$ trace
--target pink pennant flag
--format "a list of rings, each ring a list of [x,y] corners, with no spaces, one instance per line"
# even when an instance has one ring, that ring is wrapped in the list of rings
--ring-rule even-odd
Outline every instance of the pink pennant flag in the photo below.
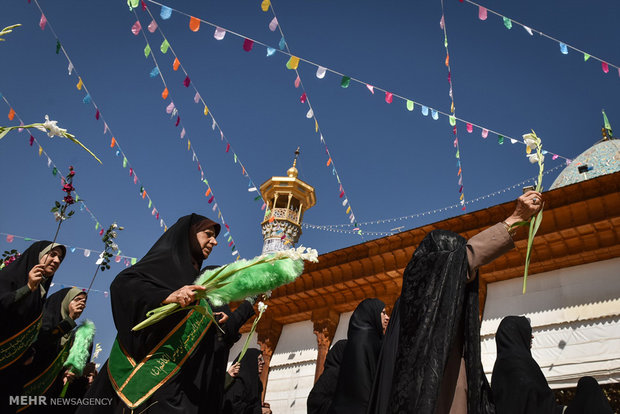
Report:
[[[133,176],[133,169],[131,166],[129,169],[129,173],[130,177]]]
[[[136,183],[137,184],[138,179],[137,175],[134,175],[133,181],[135,186]]]
[[[185,129],[183,128],[180,134],[180,138],[183,139],[185,137],[186,133]]]
[[[99,235],[102,236],[104,232],[104,231],[103,227],[99,232]]]
[[[137,36],[142,28],[139,20],[135,22],[131,29],[131,32],[135,35]]]
[[[99,120],[100,118],[100,113],[99,109],[97,109],[95,115],[96,120]]]
[[[225,36],[226,32],[225,30],[219,27],[216,27],[214,34],[214,38],[217,40],[223,40]]]
[[[12,243],[14,239],[14,236],[12,235],[8,235],[6,236],[6,240],[8,243]]]
[[[453,146],[456,148],[458,145],[458,138],[455,138],[454,142],[453,140]]]
[[[149,32],[154,33],[158,26],[155,20],[151,20],[153,21],[147,27]]]
[[[183,84],[185,87],[189,87],[189,86],[191,82],[189,76],[186,76],[186,77],[183,82]]]
[[[102,133],[106,134],[107,133],[109,129],[106,122],[104,122],[104,132]]]
[[[40,19],[39,25],[42,31],[43,29],[44,31],[47,21],[47,20],[43,13]]]
[[[609,68],[608,63],[603,61],[601,64],[602,65],[602,69],[604,73],[608,73],[609,72]]]
[[[440,28],[443,30],[445,27],[445,20],[444,15],[442,15],[440,21]]]
[[[118,263],[121,261],[121,256],[118,256],[118,254],[115,258],[115,262]],[[106,291],[105,293],[107,293]]]
[[[278,25],[278,22],[276,17],[275,16],[269,24],[269,28],[271,32],[275,31]]]
[[[393,100],[393,93],[390,92],[386,92],[385,95],[385,99],[386,103],[391,104]]]
[[[307,96],[305,92],[301,95],[300,100],[300,102],[303,103],[307,102],[306,101]]]
[[[468,133],[472,133],[473,131],[473,125],[471,123],[467,123],[466,125],[466,129]]]
[[[200,98],[200,96],[198,92],[197,91],[194,97],[194,102],[197,103],[199,102]]]
[[[230,143],[227,143],[226,150],[224,151],[228,153],[230,149]]]
[[[481,134],[482,137],[486,139],[488,136],[489,131],[488,130],[483,128]]]
[[[166,108],[166,113],[171,114],[175,107],[174,103],[171,101],[169,105]]]
[[[295,88],[298,88],[300,85],[301,80],[300,79],[300,78],[298,74],[297,76],[294,83]]]
[[[247,39],[244,39],[243,47],[244,51],[248,52],[252,50],[253,44],[254,43],[253,40],[249,39],[245,38]]]
[[[479,11],[478,15],[479,19],[483,21],[487,19],[487,9],[481,6],[479,6]]]
[[[560,155],[555,154],[552,156],[552,160],[556,160],[559,156]]]
[[[366,86],[371,93],[374,94],[374,86],[367,84],[366,85]]]

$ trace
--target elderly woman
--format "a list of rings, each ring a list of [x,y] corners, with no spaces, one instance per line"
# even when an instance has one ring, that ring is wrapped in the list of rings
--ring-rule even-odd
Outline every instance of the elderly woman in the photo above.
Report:
[[[35,352],[33,362],[25,368],[25,377],[27,378],[22,395],[47,395],[51,397],[57,397],[61,390],[63,381],[73,376],[66,371],[60,375],[63,370],[63,365],[67,358],[73,342],[76,324],[75,320],[81,316],[86,304],[86,294],[80,288],[65,288],[49,296],[45,305],[42,326],[37,341],[32,345]]]
[[[140,261],[117,275],[110,287],[110,296],[114,321],[118,332],[108,360],[85,397],[112,398],[111,406],[83,406],[77,412],[101,411],[105,413],[129,411],[156,413],[187,413],[208,412],[209,402],[204,397],[207,391],[207,368],[213,355],[215,329],[211,329],[208,317],[194,310],[180,311],[142,330],[132,331],[133,327],[145,319],[147,312],[164,304],[173,303],[186,307],[196,300],[196,291],[205,289],[193,283],[199,273],[203,261],[217,244],[216,238],[220,230],[220,225],[200,215],[192,214],[181,218],[165,232]]]
[[[32,362],[32,353],[28,351],[36,338],[41,326],[43,309],[52,278],[59,267],[66,253],[66,249],[63,245],[55,244],[49,241],[39,241],[34,243],[18,258],[0,271],[0,339],[0,406],[7,404],[8,396],[20,394],[23,383],[23,365]]]

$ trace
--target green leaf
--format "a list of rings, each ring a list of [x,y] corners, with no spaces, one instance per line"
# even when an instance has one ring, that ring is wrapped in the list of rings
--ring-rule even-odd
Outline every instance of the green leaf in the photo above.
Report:
[[[12,129],[8,128],[1,128],[0,131],[0,139],[1,139],[8,134],[8,132]]]
[[[58,211],[58,207],[54,207],[49,211],[53,212],[57,212]]]
[[[58,208],[60,208],[61,204],[57,201],[55,201],[55,206]]]

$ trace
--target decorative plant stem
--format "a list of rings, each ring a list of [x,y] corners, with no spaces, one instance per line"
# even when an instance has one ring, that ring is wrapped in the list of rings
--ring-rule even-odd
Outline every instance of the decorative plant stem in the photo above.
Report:
[[[245,354],[249,346],[249,343],[256,329],[258,323],[268,306],[261,301],[258,304],[259,315],[255,319],[253,323],[250,331],[245,341],[239,356],[237,362],[241,362],[241,361]]]
[[[103,235],[102,240],[104,244],[104,249],[96,263],[97,267],[86,293],[89,292],[93,284],[97,274],[99,270],[104,271],[110,268],[109,262],[114,253],[111,252],[119,252],[118,245],[113,241],[117,236],[116,230],[123,230],[124,228],[116,224],[118,223],[114,223],[110,225]]]

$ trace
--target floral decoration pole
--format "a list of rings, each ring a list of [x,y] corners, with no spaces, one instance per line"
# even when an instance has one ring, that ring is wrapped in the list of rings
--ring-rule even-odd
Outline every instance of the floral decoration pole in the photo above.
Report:
[[[35,123],[27,125],[13,126],[8,127],[0,126],[0,140],[12,130],[17,129],[29,129],[34,128],[46,132],[49,137],[59,136],[70,140],[81,147],[85,150],[100,163],[101,163],[100,159],[71,134],[67,132],[67,130],[57,126],[57,121],[50,120],[48,115],[45,115],[45,123]]]
[[[76,201],[71,194],[75,189],[72,184],[75,173],[73,166],[69,166],[69,172],[66,176],[62,178],[62,182],[63,186],[62,191],[66,193],[63,199],[63,203],[56,201],[54,207],[50,210],[54,215],[55,219],[58,223],[58,226],[52,242],[52,246],[55,243],[60,229],[63,222],[71,217],[76,212],[73,210],[67,211],[70,205],[73,205]],[[45,256],[49,254],[48,252]]]
[[[249,346],[249,343],[257,327],[257,325],[263,314],[268,307],[262,300],[258,304],[258,308],[259,314],[255,319],[253,323],[250,331],[245,341],[239,356],[237,362],[241,362],[241,361],[245,354]],[[266,297],[264,295],[264,300]]]
[[[6,249],[2,255],[2,259],[0,259],[0,269],[1,271],[4,267],[13,262],[18,258],[19,258],[21,254],[15,249],[8,251],[6,251]]]
[[[539,174],[535,190],[538,192],[543,192],[542,181],[544,169],[544,158],[541,140],[532,129],[532,133],[523,135],[523,139],[526,146],[526,151],[529,161],[533,164],[537,163],[539,167]],[[526,292],[526,285],[531,255],[533,240],[537,232],[542,221],[544,205],[543,205],[538,213],[528,221],[515,223],[513,227],[524,225],[529,225],[528,241],[527,245],[525,266],[524,269],[523,294]],[[537,152],[532,153],[533,149]]]
[[[117,230],[122,231],[124,228],[120,226],[119,227],[115,221],[112,225],[110,225],[104,234],[102,240],[104,244],[104,249],[99,256],[99,258],[96,263],[97,267],[89,286],[86,292],[88,294],[93,284],[97,274],[99,270],[104,271],[110,268],[109,262],[114,253],[111,252],[118,252],[119,250],[118,245],[113,241],[117,236]]]

